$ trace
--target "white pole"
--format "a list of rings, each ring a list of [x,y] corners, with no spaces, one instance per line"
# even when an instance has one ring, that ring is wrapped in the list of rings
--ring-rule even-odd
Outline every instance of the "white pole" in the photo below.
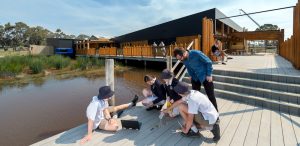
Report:
[[[114,90],[114,60],[112,59],[105,59],[105,71],[106,85],[111,87],[111,90],[115,91]],[[115,104],[115,96],[113,96],[109,102],[109,105],[114,106]]]

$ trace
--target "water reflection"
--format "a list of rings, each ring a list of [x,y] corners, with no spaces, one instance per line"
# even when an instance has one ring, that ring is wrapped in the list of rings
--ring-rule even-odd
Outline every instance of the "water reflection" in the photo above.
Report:
[[[22,81],[17,81],[13,84],[1,84],[0,88],[1,92],[0,97],[0,118],[1,116],[0,125],[0,145],[28,145],[61,132],[86,122],[85,113],[86,108],[91,99],[91,97],[98,94],[98,87],[105,85],[105,79],[103,74],[96,76],[97,75],[89,76],[71,77],[67,75],[42,77],[38,79]],[[144,74],[152,74],[157,76],[161,71],[137,69],[133,69],[128,71],[117,71],[115,75],[116,104],[127,103],[133,96],[135,94],[141,95],[141,90],[146,86],[143,80]]]

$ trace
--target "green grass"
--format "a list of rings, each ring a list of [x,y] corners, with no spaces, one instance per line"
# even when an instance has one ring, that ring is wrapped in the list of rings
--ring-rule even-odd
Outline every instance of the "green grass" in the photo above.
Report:
[[[43,56],[32,56],[28,55],[26,56],[8,56],[0,58],[0,77],[14,77],[19,74],[29,69],[29,71],[30,69],[32,74],[37,74],[42,72],[43,70],[48,69],[54,69],[59,70],[64,68],[71,67],[71,69],[87,70],[87,69],[103,67],[105,65],[105,61],[102,59],[83,57],[78,57],[72,64],[70,58],[61,56],[59,55],[49,56],[51,57]]]

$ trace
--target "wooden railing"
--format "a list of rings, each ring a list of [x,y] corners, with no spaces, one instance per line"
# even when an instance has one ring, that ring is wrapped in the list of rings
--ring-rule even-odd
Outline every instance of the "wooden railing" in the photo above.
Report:
[[[102,47],[104,48],[99,48],[99,52],[98,50],[99,55],[106,56],[104,55],[109,56],[116,56],[117,54],[117,48],[115,47]]]
[[[293,35],[281,44],[281,49],[280,47],[279,53],[280,55],[288,60],[293,64],[295,68],[300,69],[300,4],[299,6],[300,0],[298,0],[298,2],[294,8],[293,19]]]

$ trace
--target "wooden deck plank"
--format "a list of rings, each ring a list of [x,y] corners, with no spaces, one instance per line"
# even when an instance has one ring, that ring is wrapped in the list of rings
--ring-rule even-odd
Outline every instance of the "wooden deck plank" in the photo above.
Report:
[[[69,145],[74,144],[79,144],[81,138],[82,138],[86,135],[87,131],[87,127],[85,127],[85,128],[81,130],[82,131],[74,134],[76,135],[72,135],[72,138],[69,137],[71,136],[67,136],[63,137],[64,136],[59,137],[60,141],[57,140],[47,144],[48,145],[62,145],[71,144]],[[93,132],[93,137],[92,141],[88,142],[89,143],[94,141],[98,138],[100,138],[97,136],[101,135],[102,137],[109,136],[115,133],[113,132],[100,131],[101,134],[98,133],[100,132]],[[136,108],[129,109],[124,112],[124,114],[137,114],[136,110],[140,108],[141,107],[134,107]],[[67,140],[62,140],[65,139]]]
[[[140,114],[136,117],[131,117],[141,122],[142,122],[142,126],[140,130],[121,130],[116,133],[106,136],[102,136],[101,132],[100,134],[99,132],[99,137],[96,137],[97,140],[90,144],[93,145],[109,145],[115,143],[125,143],[124,140],[132,140],[132,135],[137,135],[135,134],[143,133],[143,131],[153,125],[153,123],[148,121],[151,121],[152,119],[156,119],[158,112],[159,111],[145,111],[144,107],[143,109],[142,107],[141,109],[137,111],[135,111],[139,113]],[[123,117],[120,119],[129,119]],[[147,117],[148,115],[148,118],[145,118],[145,116]],[[124,134],[125,136],[127,138],[124,138]],[[127,137],[126,135],[127,133]]]
[[[256,107],[249,105],[248,105],[241,121],[231,142],[230,145],[235,146],[240,146],[244,144],[244,140],[245,140],[250,123],[253,113],[254,110],[256,110]]]
[[[270,132],[271,126],[271,114],[270,110],[264,109],[262,111],[262,116],[260,125],[260,129],[259,134],[257,146],[263,146],[270,145],[270,141],[271,137],[270,139],[271,133],[270,135],[271,130]]]
[[[299,116],[289,115],[291,116],[291,120],[294,131],[294,135],[295,134],[298,145],[299,146],[300,146],[300,117]]]
[[[162,135],[166,133],[171,134],[174,130],[178,129],[179,126],[177,122],[177,119],[173,119],[169,121],[168,122],[164,127],[158,128],[157,129],[157,130],[152,132],[152,133],[141,139],[136,139],[135,145],[150,145],[152,144],[157,145],[154,143],[158,142],[155,140],[157,139]],[[172,127],[175,129],[170,129]],[[180,133],[176,133],[179,135],[180,135]],[[177,129],[176,127],[177,125]]]
[[[250,145],[248,146],[257,145],[299,145],[300,135],[300,117],[286,114],[278,113],[277,111],[273,111],[224,99],[217,99],[219,105],[221,124],[220,122],[221,134],[221,140],[216,144],[219,145]],[[200,138],[192,138],[184,137],[179,133],[173,133],[176,129],[180,129],[176,119],[182,120],[181,117],[174,119],[169,119],[166,125],[162,127],[158,127],[159,121],[158,117],[159,112],[155,110],[150,112],[146,111],[144,107],[139,106],[130,110],[126,111],[120,119],[136,118],[143,123],[140,131],[128,130],[122,130],[115,133],[111,132],[99,131],[94,132],[92,141],[86,143],[84,146],[97,145],[105,146],[106,145],[188,145],[192,146],[199,145],[216,145],[211,139],[212,135],[210,131],[203,131],[200,133],[204,136]],[[35,145],[42,145],[69,146],[80,145],[79,141],[86,133],[86,123],[79,126],[34,144]]]
[[[163,145],[164,142],[169,141],[170,141],[171,138],[175,136],[179,136],[180,134],[181,133],[176,133],[176,130],[181,128],[178,127],[181,127],[177,124],[176,124],[172,126],[167,130],[171,132],[166,132],[156,139],[155,138],[155,142],[153,142],[150,144],[148,144],[153,146],[158,145]]]
[[[254,111],[252,116],[249,129],[248,129],[244,144],[244,146],[253,146],[257,144],[258,135],[259,131],[261,118],[262,114],[262,108],[258,107],[258,110]]]
[[[52,141],[54,141],[60,137],[61,136],[68,133],[70,134],[74,132],[78,131],[83,127],[85,127],[86,129],[87,125],[86,124],[82,124],[82,125],[75,127],[67,131],[62,132],[58,134],[46,139],[33,144],[30,146],[37,146],[44,145]]]
[[[247,105],[245,104],[240,104],[237,110],[236,111],[236,112],[230,121],[230,122],[224,131],[220,140],[218,141],[217,145],[220,146],[225,146],[230,145],[231,141],[232,140],[237,129],[240,123],[244,113],[246,111]]]
[[[274,146],[282,146],[284,145],[282,131],[282,127],[281,123],[280,114],[278,111],[271,111],[271,145]]]
[[[152,124],[151,120],[155,118],[158,118],[157,114],[159,113],[156,110],[155,112],[151,111],[139,111],[141,112],[137,119],[135,119],[142,123],[142,129],[141,127],[140,131],[130,130],[122,130],[113,135],[109,137],[105,137],[102,141],[101,145],[111,145],[109,144],[121,145],[126,142],[124,141],[124,139],[128,139],[129,140],[132,135],[135,135],[142,132],[144,129],[148,129],[151,125]]]
[[[223,133],[230,122],[234,115],[233,114],[238,108],[240,104],[241,103],[233,102],[232,103],[229,108],[230,109],[228,109],[220,114],[221,115],[220,120],[220,134],[222,138],[223,134]],[[205,142],[203,145],[205,146],[212,145],[216,145],[216,143],[212,141],[212,138],[213,136],[211,132],[207,133],[203,133],[204,137],[206,137]],[[206,135],[207,134],[209,135]]]
[[[295,134],[292,123],[291,124],[291,119],[290,115],[285,113],[281,113],[281,118],[283,134],[284,142],[285,146],[292,146],[297,145],[297,142]]]

